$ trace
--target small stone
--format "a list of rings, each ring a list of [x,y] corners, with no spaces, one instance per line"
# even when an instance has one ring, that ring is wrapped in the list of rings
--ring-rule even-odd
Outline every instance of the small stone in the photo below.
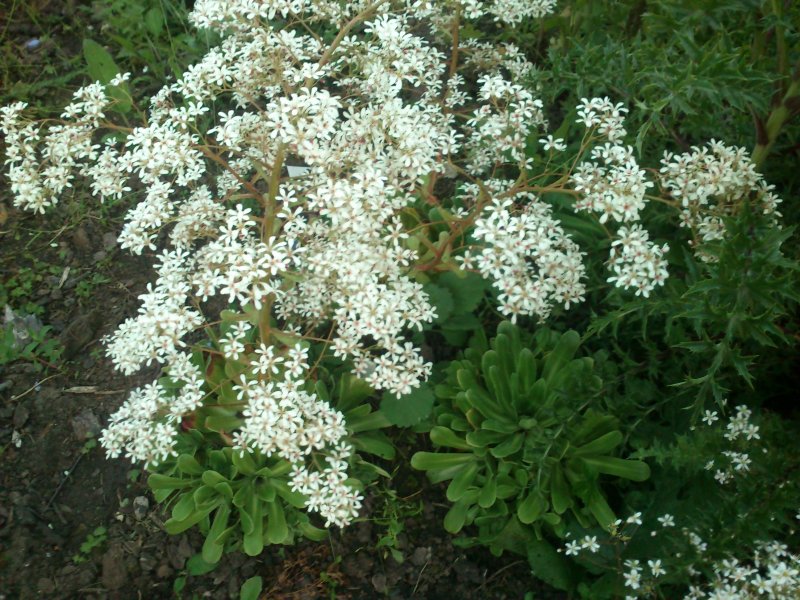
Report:
[[[156,576],[160,579],[168,579],[172,575],[174,571],[167,563],[163,563],[156,569]]]
[[[167,547],[167,556],[172,567],[178,570],[183,569],[188,558],[192,556],[194,552],[186,536],[184,535],[177,544],[169,544]]]
[[[153,570],[156,566],[157,562],[156,558],[148,554],[144,554],[139,557],[139,564],[143,572],[149,572]]]
[[[114,249],[117,245],[117,238],[116,233],[110,232],[104,234],[102,238],[103,247],[107,250]]]
[[[74,230],[72,236],[72,240],[73,246],[77,251],[82,253],[87,252],[91,249],[91,243],[88,235],[86,231],[83,227],[80,226]]]
[[[101,432],[101,426],[95,414],[89,409],[85,409],[71,420],[74,436],[80,441],[95,437]]]
[[[53,580],[46,577],[42,577],[37,580],[37,588],[40,594],[52,594],[55,590],[55,584]]]
[[[64,359],[70,359],[75,355],[84,347],[95,339],[96,334],[102,326],[103,322],[102,312],[99,310],[93,310],[87,314],[82,315],[72,321],[64,330],[58,338],[64,346]]]
[[[112,545],[102,558],[102,582],[105,588],[109,590],[116,590],[122,588],[127,581],[128,575],[125,563],[122,547],[118,545]]]
[[[16,407],[13,414],[12,423],[16,429],[21,429],[27,421],[30,413],[25,404],[20,403]]]
[[[146,496],[137,496],[133,501],[133,510],[134,518],[139,521],[143,520],[147,516],[149,507],[149,502]]]
[[[384,594],[387,592],[387,579],[385,575],[380,573],[375,575],[371,578],[371,582],[377,593]]]
[[[94,262],[100,262],[104,260],[107,256],[106,252],[101,250],[93,254],[93,258],[92,256]]]
[[[416,566],[420,567],[430,560],[431,554],[431,547],[417,547],[414,551],[412,555],[410,561]]]

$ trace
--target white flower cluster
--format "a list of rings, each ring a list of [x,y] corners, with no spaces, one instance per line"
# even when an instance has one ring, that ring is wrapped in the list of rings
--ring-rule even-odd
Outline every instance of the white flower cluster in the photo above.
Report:
[[[664,244],[660,247],[649,241],[649,234],[639,224],[628,227],[620,227],[617,233],[619,237],[613,241],[610,256],[610,266],[614,274],[606,280],[614,283],[618,287],[634,289],[636,295],[649,296],[656,286],[662,285],[668,276],[667,262],[664,256],[669,250],[668,244]]]
[[[736,406],[736,412],[727,423],[723,436],[728,442],[737,442],[740,450],[750,441],[760,439],[759,426],[751,422],[752,412],[746,405]],[[705,466],[706,470],[716,469],[714,477],[721,485],[733,481],[736,475],[749,471],[752,460],[747,452],[733,450],[723,450],[722,455],[725,459],[711,460]],[[707,412],[706,421],[709,425],[717,420],[716,412],[712,413]]]
[[[621,140],[625,135],[624,116],[627,111],[621,104],[614,104],[607,98],[583,98],[578,108],[578,122],[587,127],[588,140],[603,139],[607,141],[592,148],[589,161],[581,162],[570,176],[570,182],[581,195],[575,202],[576,209],[599,214],[600,224],[621,223],[634,223],[617,228],[617,237],[611,244],[609,265],[614,274],[607,279],[618,287],[635,290],[635,294],[647,297],[658,286],[663,285],[668,275],[665,253],[669,250],[668,245],[657,246],[649,240],[649,234],[638,222],[645,206],[647,189],[653,186],[635,160],[632,147],[622,145]]]
[[[546,125],[542,110],[542,102],[520,85],[509,81],[499,74],[492,74],[481,77],[478,82],[480,86],[478,97],[484,102],[475,112],[473,116],[468,122],[469,141],[467,147],[470,154],[469,171],[477,175],[497,165],[511,161],[525,164],[526,158],[525,153],[527,137],[534,128]]]
[[[104,116],[103,111],[109,102],[102,84],[94,83],[79,89],[74,95],[74,101],[65,108],[61,118],[69,121],[49,128],[45,135],[37,122],[29,122],[21,115],[28,105],[22,101],[0,108],[0,130],[5,135],[9,183],[15,205],[24,209],[42,213],[49,207],[57,203],[58,196],[71,187],[76,167],[80,167],[80,174],[92,177],[101,193],[110,186],[103,181],[105,175],[89,166],[98,159],[98,145],[92,143],[92,135]],[[110,194],[117,196],[123,191],[114,189]]]
[[[554,304],[562,304],[567,308],[583,300],[585,270],[579,248],[566,234],[552,214],[550,206],[540,201],[532,193],[519,193],[503,200],[494,199],[486,206],[475,224],[474,236],[484,247],[474,259],[468,252],[461,258],[464,268],[475,268],[499,290],[500,311],[514,322],[519,315],[536,315],[543,320],[548,317]],[[489,181],[487,186],[498,195],[513,182]]]
[[[714,565],[714,580],[704,586],[693,586],[683,600],[758,600],[796,600],[800,587],[800,556],[790,553],[788,547],[783,543],[772,541],[758,543],[750,562],[743,562],[734,558],[723,560]]]
[[[599,221],[604,224],[610,219],[617,222],[639,221],[640,212],[645,206],[645,195],[648,188],[653,187],[653,183],[646,180],[646,172],[639,167],[633,155],[633,147],[607,143],[594,147],[591,152],[592,162],[582,162],[576,169],[571,178],[576,191],[582,192],[582,196],[575,204],[576,209],[600,213]]]
[[[552,13],[558,0],[494,0],[487,2],[480,0],[459,0],[465,16],[470,19],[476,19],[488,13],[492,15],[495,20],[511,25],[517,24],[528,18],[540,18]]]
[[[767,184],[752,162],[746,149],[738,147],[729,147],[718,141],[712,140],[703,148],[694,147],[691,152],[676,155],[665,153],[660,171],[661,185],[680,205],[682,213],[681,225],[692,229],[695,236],[694,245],[699,246],[704,242],[720,240],[725,237],[725,218],[734,214],[745,200],[752,200],[755,207],[766,215],[781,216],[776,210],[781,201],[772,191],[773,186]],[[713,257],[698,247],[697,254],[703,261],[714,261]]]

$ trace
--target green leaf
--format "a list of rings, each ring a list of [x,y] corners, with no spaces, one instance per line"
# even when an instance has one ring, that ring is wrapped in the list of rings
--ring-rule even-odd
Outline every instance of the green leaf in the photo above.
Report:
[[[461,313],[454,315],[441,325],[443,330],[456,331],[471,331],[479,329],[482,326],[480,320],[473,313]]]
[[[448,320],[453,313],[454,305],[453,295],[444,287],[432,283],[428,283],[423,286],[423,291],[427,294],[429,302],[436,310],[437,317],[434,319],[433,324],[440,324]]]
[[[243,526],[245,513],[249,519],[248,528],[244,535],[242,548],[248,556],[257,556],[262,552],[264,547],[262,501],[251,491],[244,505],[240,509]]]
[[[267,512],[267,540],[271,543],[276,544],[284,542],[289,536],[289,531],[287,525],[283,508],[280,502],[271,502],[266,504]]]
[[[436,426],[431,429],[429,434],[432,442],[438,446],[453,448],[461,450],[472,450],[472,447],[463,439],[459,437],[449,428],[441,426]]]
[[[553,509],[559,515],[564,513],[572,504],[572,499],[569,488],[560,465],[556,465],[552,470],[550,484],[551,498]]]
[[[412,467],[419,470],[431,470],[444,469],[465,464],[475,459],[472,454],[462,453],[441,453],[417,452],[412,456],[411,463]]]
[[[203,467],[199,463],[194,457],[188,454],[181,454],[177,459],[177,466],[180,471],[188,475],[201,475],[204,471]]]
[[[538,492],[531,492],[524,501],[519,504],[517,511],[517,515],[520,521],[524,524],[531,524],[540,518],[547,509],[547,503]]]
[[[487,286],[487,282],[481,277],[475,273],[460,270],[444,272],[437,282],[438,284],[445,287],[449,290],[454,302],[453,313],[473,313],[484,297]]]
[[[231,454],[231,460],[234,466],[241,474],[251,476],[255,474],[256,470],[256,464],[251,454],[248,451],[242,452],[235,450]]]
[[[356,449],[366,453],[375,455],[387,460],[393,459],[395,455],[395,449],[388,437],[381,432],[375,432],[373,433],[365,433],[353,438],[351,442]]]
[[[478,473],[478,465],[474,461],[465,465],[459,473],[452,480],[447,489],[446,496],[449,501],[455,502],[461,499],[465,493],[468,487],[472,485]]]
[[[518,433],[509,437],[504,441],[493,448],[490,449],[491,454],[497,458],[506,458],[516,453],[521,449],[525,436],[523,433]]]
[[[553,587],[562,590],[568,590],[574,588],[578,578],[574,568],[569,560],[555,550],[550,543],[544,540],[530,539],[526,545],[528,562],[534,575]]]
[[[204,542],[201,553],[204,561],[210,564],[214,564],[218,562],[222,555],[224,547],[224,541],[219,543],[218,539],[227,527],[230,513],[230,507],[227,503],[223,503],[216,512],[214,519]]]
[[[192,493],[187,493],[180,497],[180,500],[172,507],[171,518],[177,521],[182,521],[188,518],[196,508],[194,497]]]
[[[107,85],[120,71],[109,52],[103,46],[91,39],[87,38],[83,40],[83,51],[90,76],[95,80]]]
[[[371,396],[374,392],[373,388],[365,381],[349,373],[346,373],[339,379],[336,408],[344,413],[358,405]]]
[[[220,432],[229,432],[234,430],[241,426],[244,420],[234,415],[210,415],[205,419],[204,426],[211,431]]]
[[[574,449],[572,453],[577,456],[588,455],[601,455],[606,454],[623,442],[623,436],[620,431],[616,430],[611,432],[607,433],[584,445]]]
[[[642,461],[622,459],[610,457],[582,457],[582,460],[590,467],[601,473],[615,476],[635,481],[644,481],[648,479],[650,475],[650,469],[648,465]]]
[[[195,554],[187,560],[186,567],[188,573],[193,576],[199,576],[213,571],[216,567],[216,563],[210,563],[204,560],[201,554]]]
[[[458,533],[463,527],[465,523],[469,506],[466,501],[460,500],[451,507],[445,517],[444,522],[444,526],[445,530],[452,534]]]
[[[545,358],[542,376],[548,383],[552,381],[554,376],[572,359],[577,351],[580,344],[580,335],[576,332],[572,330],[562,334],[555,347]]]
[[[364,415],[351,416],[356,411],[352,410],[344,414],[348,430],[353,433],[357,433],[367,431],[373,431],[391,426],[392,424],[383,412],[379,411],[369,413]],[[368,405],[363,405],[365,408],[370,409]]]
[[[117,75],[122,73],[106,49],[92,39],[86,38],[83,42],[83,51],[90,77],[106,85]],[[107,89],[107,93],[115,102],[112,108],[120,112],[125,113],[131,110],[130,94],[127,84],[123,82],[119,87],[111,87]]]
[[[399,426],[409,426],[417,424],[430,414],[434,401],[434,394],[428,383],[424,383],[408,394],[398,397],[388,392],[383,394],[380,410],[392,424]]]
[[[599,491],[594,490],[586,505],[602,528],[608,529],[612,523],[617,519],[614,513],[611,509],[606,500]]]
[[[161,9],[158,7],[153,7],[145,13],[144,20],[145,26],[151,35],[158,37],[164,29],[164,16]]]
[[[199,508],[193,512],[186,518],[182,520],[178,520],[173,518],[168,519],[165,524],[165,528],[167,532],[173,535],[180,533],[187,530],[198,523],[209,515],[213,510],[219,506],[222,500],[220,500],[210,503],[201,508]]]
[[[258,600],[262,590],[263,584],[262,577],[258,576],[254,576],[245,581],[240,590],[240,600]]]
[[[305,522],[300,522],[297,526],[301,533],[307,538],[313,541],[321,541],[325,539],[328,535],[327,531],[313,526],[309,523]]]
[[[485,509],[491,507],[495,502],[497,498],[497,483],[495,477],[490,476],[487,480],[480,492],[478,503],[480,507]]]
[[[187,488],[192,486],[192,481],[177,478],[156,473],[152,473],[148,478],[148,484],[151,489],[156,490],[170,490]]]

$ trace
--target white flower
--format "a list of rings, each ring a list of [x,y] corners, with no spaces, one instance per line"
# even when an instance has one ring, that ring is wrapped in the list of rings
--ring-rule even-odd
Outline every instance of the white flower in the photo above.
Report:
[[[666,572],[663,568],[660,560],[648,560],[647,564],[650,569],[653,576],[656,577],[666,574]]]
[[[600,549],[600,545],[598,544],[596,536],[590,536],[586,535],[583,539],[581,543],[581,548],[586,549],[593,553],[595,553]]]
[[[675,521],[673,515],[669,514],[665,514],[657,518],[662,527],[666,528],[675,526]]]
[[[562,151],[566,150],[567,146],[564,142],[564,138],[556,138],[554,139],[552,135],[548,135],[546,138],[542,138],[537,141],[542,144],[545,151],[555,150],[558,151]]]
[[[583,547],[579,542],[575,541],[571,541],[566,543],[565,550],[565,554],[568,556],[572,555],[573,556],[577,556]]]

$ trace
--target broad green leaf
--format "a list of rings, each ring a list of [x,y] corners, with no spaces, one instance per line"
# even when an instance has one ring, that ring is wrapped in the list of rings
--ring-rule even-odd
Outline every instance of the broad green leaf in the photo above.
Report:
[[[91,78],[106,85],[117,75],[121,72],[110,54],[103,46],[91,39],[87,38],[83,40],[83,52],[89,74]],[[115,101],[113,108],[118,111],[125,113],[131,110],[130,93],[126,82],[118,87],[108,87],[107,94]]]
[[[462,450],[471,450],[472,448],[466,441],[458,436],[449,428],[440,426],[434,426],[429,433],[432,442],[437,445]]]
[[[186,454],[181,454],[177,459],[177,467],[182,472],[189,475],[201,475],[205,470],[193,456]]]
[[[492,455],[498,458],[505,458],[514,454],[520,450],[526,436],[522,433],[517,433],[510,436],[504,441],[493,448],[489,449]]]
[[[352,444],[357,450],[378,456],[387,460],[393,459],[395,455],[395,449],[388,437],[380,432],[362,434],[352,439]]]
[[[455,502],[461,499],[466,492],[468,487],[472,485],[478,473],[478,466],[476,462],[472,462],[465,465],[459,473],[452,480],[447,489],[446,496],[449,501]]]
[[[263,585],[262,577],[258,576],[254,576],[246,580],[241,587],[240,592],[240,600],[259,600]]]
[[[432,324],[440,324],[445,322],[452,316],[454,309],[454,303],[453,296],[447,288],[432,283],[428,283],[423,286],[423,291],[427,294],[429,302],[435,309],[437,315]]]
[[[148,484],[151,489],[156,490],[169,490],[186,488],[192,486],[192,481],[177,478],[156,473],[154,473],[148,476]]]
[[[444,273],[438,280],[439,285],[446,287],[451,293],[454,303],[454,307],[453,311],[457,313],[472,313],[478,306],[484,297],[487,284],[485,280],[475,273],[460,270],[456,272],[450,271]]]
[[[620,431],[617,430],[607,433],[584,445],[574,449],[571,453],[577,456],[594,455],[604,455],[611,451],[623,441],[623,436]]]
[[[555,549],[550,543],[545,540],[532,539],[526,544],[528,561],[534,575],[557,589],[564,590],[574,589],[579,577],[572,563]]]
[[[388,392],[383,395],[380,410],[392,424],[399,426],[409,426],[417,424],[430,414],[434,401],[434,393],[428,384],[424,383],[419,387],[400,397]]]
[[[204,542],[202,549],[202,555],[204,560],[208,563],[217,563],[221,558],[224,547],[224,543],[220,543],[218,539],[227,527],[230,513],[230,507],[227,503],[223,503],[216,512],[211,526]]]
[[[327,531],[313,526],[309,523],[305,522],[300,522],[297,526],[302,534],[307,538],[313,541],[321,541],[327,537],[328,535]]]
[[[412,456],[411,463],[412,467],[419,470],[427,470],[444,469],[455,466],[464,465],[474,460],[474,455],[466,453],[441,453],[417,452]]]
[[[595,490],[586,505],[589,509],[601,527],[607,530],[616,519],[616,517],[605,499],[600,492]]]
[[[577,351],[580,344],[580,335],[576,332],[571,330],[561,335],[554,349],[546,356],[542,375],[548,382],[552,381],[553,377],[572,359]]]
[[[520,521],[524,524],[531,524],[540,518],[547,509],[547,503],[538,492],[533,491],[529,494],[526,499],[519,504],[517,514]]]
[[[145,13],[144,20],[145,26],[151,35],[158,37],[164,29],[164,16],[160,7],[153,7]]]
[[[213,571],[216,567],[216,563],[209,563],[204,560],[200,553],[194,555],[187,560],[186,567],[188,573],[193,576],[199,576]]]
[[[553,510],[559,515],[564,513],[572,504],[572,497],[567,483],[560,465],[557,465],[552,468],[551,474],[550,487]]]
[[[284,542],[289,537],[289,531],[286,522],[284,511],[280,502],[271,502],[266,504],[267,514],[267,540],[271,543],[276,544]]]
[[[480,507],[486,509],[492,506],[495,502],[497,498],[497,483],[495,477],[489,476],[487,480],[480,492],[478,503]]]
[[[590,467],[601,473],[615,476],[635,481],[644,481],[650,477],[650,469],[648,465],[641,461],[615,458],[611,457],[582,457],[582,460]]]
[[[445,517],[444,522],[444,526],[445,530],[452,534],[458,533],[463,527],[465,523],[469,506],[466,501],[460,500],[451,507]]]

